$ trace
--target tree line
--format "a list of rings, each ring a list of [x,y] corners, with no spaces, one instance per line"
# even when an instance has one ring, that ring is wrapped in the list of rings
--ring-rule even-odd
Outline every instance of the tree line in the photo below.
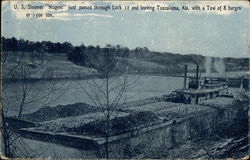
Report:
[[[58,42],[54,43],[50,41],[35,42],[27,40],[21,39],[16,39],[15,37],[9,38],[2,37],[1,40],[2,50],[5,51],[18,51],[31,52],[35,51],[39,52],[58,53],[71,53],[74,48],[74,47],[71,43],[67,42],[61,43]]]
[[[128,58],[138,59],[142,62],[148,62],[156,64],[163,66],[164,70],[159,70],[159,68],[151,68],[155,66],[147,66],[147,69],[144,71],[149,71],[163,73],[172,73],[183,72],[183,68],[184,64],[189,64],[200,65],[201,71],[205,71],[204,65],[205,63],[205,56],[194,54],[183,55],[164,52],[163,53],[151,51],[146,47],[138,47],[134,49],[130,49],[119,45],[107,45],[103,47],[90,45],[88,46],[82,44],[78,46],[74,46],[69,42],[62,42],[64,43],[47,41],[35,42],[22,39],[17,40],[15,37],[7,38],[1,37],[2,44],[2,51],[20,51],[32,53],[46,53],[53,54],[62,53],[66,55],[68,59],[76,64],[86,66],[94,67],[91,60],[96,60],[101,57],[103,57],[102,55],[107,52],[107,53],[115,55],[119,57]],[[227,57],[223,59],[227,71],[249,70],[249,58],[235,58]],[[144,64],[142,63],[139,65],[139,66]],[[146,67],[145,65],[140,67]],[[136,70],[140,70],[137,67]]]
[[[137,48],[133,51],[126,47],[123,47],[119,45],[107,45],[104,47],[100,47],[99,45],[95,46],[90,45],[88,46],[82,44],[78,46],[74,46],[69,42],[62,42],[64,43],[47,41],[35,42],[31,41],[22,39],[16,39],[15,37],[9,38],[2,37],[1,39],[2,51],[24,52],[28,52],[32,53],[36,52],[41,53],[48,53],[53,54],[62,53],[66,54],[68,59],[73,62],[80,65],[90,65],[90,59],[94,58],[101,57],[101,54],[107,53],[115,55],[121,57],[126,57],[130,56],[132,52],[137,54],[142,53],[143,48]]]

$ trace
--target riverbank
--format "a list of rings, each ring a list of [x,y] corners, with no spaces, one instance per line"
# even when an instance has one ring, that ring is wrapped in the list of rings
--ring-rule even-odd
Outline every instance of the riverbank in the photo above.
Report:
[[[20,80],[24,79],[27,80],[49,80],[72,79],[86,79],[99,77],[97,70],[91,67],[87,66],[81,66],[74,63],[68,60],[66,53],[43,53],[43,58],[35,58],[33,54],[29,52],[4,52],[3,55],[4,62],[3,63],[3,74],[2,76],[5,81]],[[132,75],[151,76],[169,76],[176,77],[183,76],[184,72],[184,67],[185,63],[181,64],[177,63],[170,64],[166,63],[160,63],[147,58],[145,59],[142,58],[140,59],[133,57],[129,57],[124,61],[128,61],[128,67],[129,68],[128,74]],[[241,77],[242,75],[247,76],[246,72],[249,71],[245,68],[232,69],[231,63],[230,65],[231,70],[226,71],[224,75],[220,75],[223,73],[211,73],[211,76]],[[187,62],[188,66],[188,76],[192,76],[195,72],[196,64],[192,63],[188,64]],[[205,76],[204,62],[200,62],[200,72]],[[23,77],[23,68],[25,68],[25,77]],[[238,62],[236,58],[235,63]]]

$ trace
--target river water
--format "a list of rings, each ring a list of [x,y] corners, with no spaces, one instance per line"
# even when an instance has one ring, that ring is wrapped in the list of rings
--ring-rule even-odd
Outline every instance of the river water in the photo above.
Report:
[[[103,91],[105,92],[105,81],[102,79],[90,79],[88,80],[63,80],[47,81],[43,80],[36,82],[12,82],[4,83],[3,85],[4,91],[3,89],[4,108],[7,112],[9,116],[15,116],[18,112],[19,107],[22,102],[23,97],[25,96],[24,109],[24,113],[28,113],[33,112],[45,106],[52,106],[70,104],[78,102],[82,102],[87,103],[93,105],[100,105],[105,103],[105,95]],[[183,78],[179,77],[155,76],[142,76],[130,75],[127,77],[114,77],[109,80],[110,96],[110,101],[116,103],[119,101],[115,99],[120,97],[119,103],[127,102],[146,98],[155,96],[159,96],[170,93],[175,89],[179,88],[183,86]],[[118,95],[122,92],[121,96]]]
[[[82,102],[94,105],[95,101],[98,102],[95,91],[102,101],[105,100],[99,89],[94,87],[94,85],[98,85],[103,91],[105,87],[103,79],[90,79],[88,80],[61,80],[49,81],[27,82],[28,83],[20,82],[12,82],[4,83],[3,86],[4,110],[7,111],[8,116],[14,116],[18,114],[18,109],[24,96],[24,92],[26,89],[25,100],[25,108],[24,113],[28,113],[33,112],[45,106],[52,106],[70,104],[78,102]],[[116,77],[110,79],[110,84],[109,89],[114,88],[110,95],[110,99],[114,100],[117,96],[122,87],[126,79],[126,88],[120,102],[127,102],[161,95],[168,94],[173,90],[183,86],[183,78],[177,77],[155,76],[139,76],[131,75],[125,78],[123,77],[118,78]],[[76,158],[87,157],[92,158],[93,154],[88,155],[79,149],[50,142],[45,142],[33,139],[24,138],[23,137],[19,146],[22,150],[33,150],[34,155],[28,155],[32,152],[30,152],[23,156],[31,157],[48,158],[48,157],[55,158]],[[91,99],[94,98],[94,103]]]

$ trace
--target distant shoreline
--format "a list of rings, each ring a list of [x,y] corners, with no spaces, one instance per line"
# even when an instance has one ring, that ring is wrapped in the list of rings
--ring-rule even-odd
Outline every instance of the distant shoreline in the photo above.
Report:
[[[43,81],[64,80],[85,80],[95,78],[101,78],[99,74],[89,74],[91,75],[87,75],[80,77],[67,77],[49,78],[27,78],[26,81],[32,82]],[[184,77],[183,73],[181,74],[172,74],[154,73],[130,73],[127,75],[132,75],[137,76],[135,75],[142,76],[157,76],[174,77]],[[23,79],[3,78],[3,82],[17,82],[22,80]],[[247,75],[248,71],[233,71],[235,73],[240,72],[244,72],[245,75],[246,73]],[[193,73],[188,73],[188,77],[192,77],[195,75],[189,75],[190,74],[196,74],[192,72]],[[218,76],[211,75],[211,77],[216,77]],[[205,72],[201,72],[201,74],[205,74]],[[215,72],[211,74],[216,74],[216,72]],[[240,77],[238,76],[232,76],[235,77]],[[232,71],[228,72],[228,73],[232,72]],[[115,76],[117,75],[112,75]]]

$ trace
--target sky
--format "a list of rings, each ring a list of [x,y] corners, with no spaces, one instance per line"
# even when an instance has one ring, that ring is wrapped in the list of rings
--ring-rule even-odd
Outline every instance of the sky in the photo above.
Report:
[[[26,40],[35,41],[69,42],[75,45],[85,44],[86,45],[97,45],[104,46],[107,44],[124,46],[133,49],[137,47],[147,47],[150,51],[169,52],[183,54],[198,54],[207,56],[226,57],[248,57],[248,52],[249,6],[249,2],[155,2],[89,2],[55,2],[2,2],[2,21],[1,25],[2,31],[2,36],[9,38],[14,36],[18,39],[22,38]],[[217,7],[221,5],[242,7],[240,11],[206,11],[149,11],[115,11],[111,10],[105,11],[88,10],[82,11],[68,11],[67,5],[92,5],[105,6],[109,5],[134,6],[154,6],[158,5],[165,6],[179,6],[180,8],[184,5],[191,7],[196,5],[205,6],[209,5]],[[28,10],[14,9],[14,4],[23,4],[26,6],[27,4],[38,5],[38,4],[65,5],[64,10],[49,10],[45,6],[43,10]],[[26,13],[52,13],[55,18],[26,18]]]

